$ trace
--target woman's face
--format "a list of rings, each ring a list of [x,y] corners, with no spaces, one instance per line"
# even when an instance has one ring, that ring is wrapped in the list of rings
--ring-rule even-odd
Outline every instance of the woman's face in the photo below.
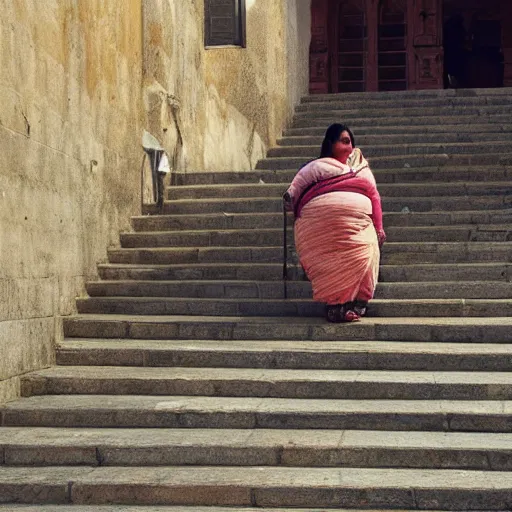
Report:
[[[349,156],[354,149],[352,145],[349,133],[347,131],[343,131],[340,136],[338,140],[333,144],[332,149],[333,153],[333,157],[338,160],[342,163],[345,164]]]

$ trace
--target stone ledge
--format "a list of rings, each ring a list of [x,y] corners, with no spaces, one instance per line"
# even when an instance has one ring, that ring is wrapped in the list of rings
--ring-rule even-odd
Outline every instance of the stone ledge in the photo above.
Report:
[[[470,343],[512,343],[512,317],[441,317],[435,318],[421,317],[366,318],[360,322],[341,324],[329,324],[323,319],[312,317],[172,316],[142,316],[89,314],[73,316],[65,319],[64,324],[65,337],[86,338],[173,339],[187,340],[209,339],[230,340],[267,340],[338,341],[350,339],[357,341],[379,340],[388,341],[457,342]]]
[[[150,504],[203,505],[249,507],[362,507],[395,507],[413,509],[443,508],[462,511],[481,510],[483,505],[494,510],[504,510],[509,506],[512,487],[510,473],[454,470],[384,470],[377,469],[271,468],[258,467],[246,468],[169,467],[165,468],[99,468],[91,469],[67,467],[29,469],[0,468],[0,491],[5,501],[32,503],[47,503],[64,504],[66,499],[73,504]]]
[[[281,341],[191,340],[150,340],[64,339],[57,349],[57,361],[59,365],[69,365],[163,367],[194,367],[335,369],[468,371],[510,371],[512,364],[512,344],[427,343],[417,342],[349,341],[327,342],[289,341],[285,343]]]
[[[113,429],[17,428],[3,427],[0,431],[0,447],[5,453],[5,465],[12,466],[86,465],[92,466],[249,466],[407,468],[430,468],[511,471],[512,434],[364,431],[322,430],[282,430],[260,429],[252,430],[196,429]]]
[[[11,511],[30,512],[328,512],[324,509],[306,509],[288,508],[284,509],[280,508],[249,508],[237,509],[221,507],[209,507],[153,506],[107,505],[82,506],[80,505],[52,505],[48,506],[42,505],[37,506],[23,505],[0,505],[0,511],[11,512]],[[361,509],[352,509],[328,508],[332,512],[361,512]],[[404,512],[403,510],[389,509],[383,510],[369,509],[365,509],[365,512]],[[423,512],[448,512],[444,511],[424,510]],[[490,511],[478,510],[474,512],[492,512]]]
[[[95,395],[160,395],[285,398],[312,399],[406,399],[459,400],[512,400],[512,372],[408,371],[297,369],[225,368],[162,368],[110,366],[57,366],[49,369],[33,372],[21,378],[21,392],[23,396],[42,395],[88,394]]]
[[[462,432],[512,432],[512,401],[400,400],[348,400],[215,397],[128,395],[47,395],[22,399],[3,406],[3,426],[82,427],[168,428],[303,429],[338,429],[426,431]]]

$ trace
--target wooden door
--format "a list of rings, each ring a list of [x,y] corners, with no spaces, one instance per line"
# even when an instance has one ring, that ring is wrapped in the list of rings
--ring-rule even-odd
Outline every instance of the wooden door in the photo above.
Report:
[[[310,92],[315,93],[365,91],[443,88],[442,0],[312,0],[312,34],[310,50]]]
[[[332,31],[331,42],[333,50],[331,72],[331,80],[333,92],[366,92],[368,57],[368,37],[366,4],[365,0],[337,0],[334,5],[335,23]]]
[[[379,7],[378,44],[378,90],[383,91],[389,91],[406,90],[408,83],[407,62],[408,44],[407,21],[407,4],[405,0],[381,0]]]

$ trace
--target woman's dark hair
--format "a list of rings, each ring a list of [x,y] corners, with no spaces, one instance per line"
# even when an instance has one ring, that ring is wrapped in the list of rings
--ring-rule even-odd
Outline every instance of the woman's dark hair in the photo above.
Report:
[[[322,142],[320,158],[332,157],[333,153],[332,148],[333,144],[338,141],[343,131],[348,132],[353,148],[355,148],[355,140],[352,132],[347,126],[343,124],[336,123],[329,126],[325,134],[323,142]]]

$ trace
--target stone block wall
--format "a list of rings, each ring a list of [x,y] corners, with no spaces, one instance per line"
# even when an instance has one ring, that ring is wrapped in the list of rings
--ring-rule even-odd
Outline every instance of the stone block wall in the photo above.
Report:
[[[130,216],[140,213],[141,134],[145,127],[167,148],[174,168],[183,171],[250,170],[280,135],[301,95],[307,93],[310,0],[247,0],[247,48],[204,48],[204,0],[124,0],[120,3],[101,0],[0,0],[0,309],[0,402],[17,397],[20,375],[53,364],[55,346],[62,334],[60,318],[75,312],[75,297],[84,293],[84,282],[97,277],[96,264],[106,260],[107,248],[118,245],[120,231],[130,229]]]
[[[75,312],[75,297],[83,293],[84,281],[95,276],[97,262],[105,259],[107,247],[118,243],[118,231],[128,228],[130,215],[138,211],[140,154],[137,150],[143,118],[141,93],[142,57],[141,34],[142,18],[139,0],[127,0],[122,2],[55,0],[0,0],[0,200],[0,402],[17,395],[20,374],[49,365],[54,361],[54,345],[61,332],[59,317]]]
[[[246,0],[247,20],[247,47],[204,48],[204,0],[191,0],[184,2],[169,0],[144,0],[144,95],[150,131],[157,136],[174,156],[174,166],[186,172],[203,171],[250,170],[274,143],[291,117],[294,105],[306,91],[309,76],[308,59],[310,32],[310,0]]]

